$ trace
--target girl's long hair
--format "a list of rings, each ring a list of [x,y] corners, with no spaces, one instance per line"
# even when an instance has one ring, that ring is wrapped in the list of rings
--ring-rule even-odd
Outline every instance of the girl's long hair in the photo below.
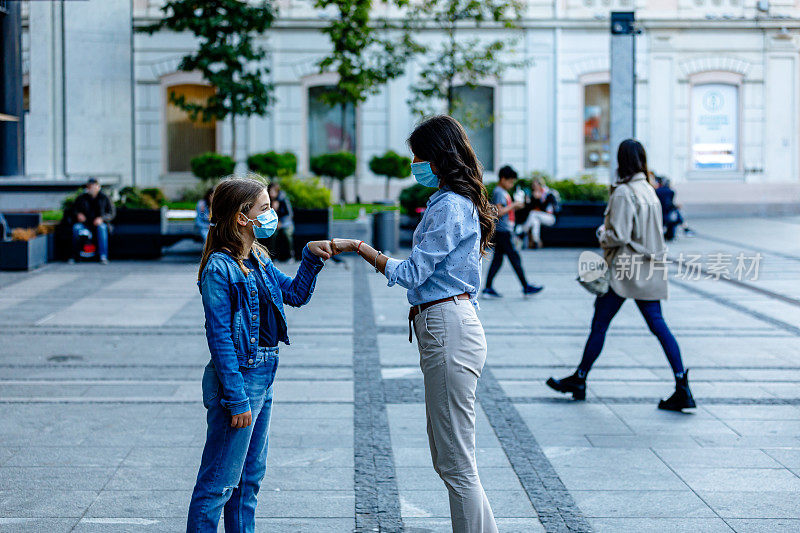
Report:
[[[486,255],[486,249],[493,235],[495,226],[495,212],[489,201],[482,180],[482,167],[476,156],[463,127],[458,121],[448,115],[438,115],[427,119],[418,125],[410,135],[408,143],[413,153],[421,160],[430,162],[435,168],[440,181],[440,186],[447,186],[450,190],[471,200],[477,210],[481,229],[480,250],[482,255]]]
[[[211,254],[220,251],[228,252],[237,262],[239,266],[246,275],[250,270],[243,264],[243,259],[247,257],[252,250],[245,250],[245,244],[240,231],[241,226],[237,223],[239,213],[248,213],[266,187],[257,175],[249,174],[245,177],[229,177],[220,182],[214,189],[211,199],[209,232],[205,242],[198,273],[199,280]],[[261,253],[264,257],[268,257],[268,251],[255,240],[251,248]],[[260,263],[259,254],[255,256]]]

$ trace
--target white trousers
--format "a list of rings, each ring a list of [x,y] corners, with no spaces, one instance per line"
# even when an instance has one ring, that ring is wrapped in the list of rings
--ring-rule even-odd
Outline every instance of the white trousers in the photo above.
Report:
[[[552,226],[556,220],[553,214],[541,211],[532,210],[523,224],[522,229],[524,233],[531,231],[533,240],[537,243],[541,241],[540,235],[541,225]]]
[[[454,533],[494,533],[498,532],[492,510],[478,476],[475,452],[475,406],[477,382],[486,359],[487,349],[483,328],[470,300],[454,300],[434,305],[416,316],[413,323],[420,354],[420,364],[424,377],[427,429],[432,460],[434,468],[446,485],[449,495],[452,529]]]

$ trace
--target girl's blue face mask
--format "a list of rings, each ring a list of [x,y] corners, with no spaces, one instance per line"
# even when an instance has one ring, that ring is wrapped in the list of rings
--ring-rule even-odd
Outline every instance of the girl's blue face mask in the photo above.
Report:
[[[439,183],[439,179],[437,175],[433,173],[429,162],[423,162],[411,163],[411,170],[416,181],[420,184],[427,187],[438,187]]]
[[[260,239],[263,238],[268,238],[272,236],[276,230],[278,225],[278,217],[273,208],[260,214],[254,219],[249,219],[245,214],[245,218],[249,221],[253,222],[253,229],[255,237]],[[257,220],[261,225],[260,227],[255,224]]]

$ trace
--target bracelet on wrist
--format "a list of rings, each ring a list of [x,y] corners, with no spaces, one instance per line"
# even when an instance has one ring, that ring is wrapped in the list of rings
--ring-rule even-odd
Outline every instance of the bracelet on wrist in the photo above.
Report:
[[[360,247],[364,242],[363,240],[359,242],[357,246],[356,253],[360,255]]]

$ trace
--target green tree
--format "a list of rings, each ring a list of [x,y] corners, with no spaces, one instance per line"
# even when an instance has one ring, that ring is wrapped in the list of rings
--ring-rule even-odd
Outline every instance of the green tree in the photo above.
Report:
[[[377,175],[381,175],[386,177],[385,188],[385,196],[388,200],[390,192],[390,180],[393,178],[400,179],[408,177],[411,172],[410,168],[411,160],[409,157],[402,156],[391,150],[380,156],[374,156],[369,163],[369,167],[372,172]]]
[[[178,69],[185,72],[199,71],[207,82],[215,88],[215,93],[203,103],[190,102],[183,95],[169,94],[170,102],[187,112],[193,121],[200,117],[205,123],[213,119],[222,120],[231,116],[231,156],[236,157],[236,116],[264,115],[274,100],[272,84],[265,82],[270,71],[265,64],[266,50],[254,44],[255,35],[264,33],[273,23],[276,13],[271,4],[265,1],[251,6],[246,0],[167,0],[162,7],[163,18],[154,24],[142,27],[138,31],[151,34],[165,28],[177,32],[190,31],[199,41],[199,49],[181,59]]]
[[[400,39],[394,40],[388,34],[393,28],[389,21],[371,21],[372,0],[315,0],[315,7],[322,9],[332,8],[335,14],[321,31],[329,37],[332,47],[331,52],[319,62],[321,72],[334,72],[338,74],[338,82],[321,93],[320,97],[323,102],[333,107],[339,105],[341,112],[339,150],[345,150],[345,131],[348,105],[356,107],[370,96],[378,93],[382,85],[402,74],[410,55],[422,49],[410,39],[408,33],[401,32]],[[356,182],[356,196],[358,196],[358,186]]]
[[[516,27],[524,4],[519,0],[431,0],[408,6],[407,31],[412,32],[426,26],[432,26],[444,29],[445,37],[441,44],[433,46],[425,44],[420,45],[426,55],[426,61],[415,84],[411,87],[412,95],[408,102],[413,111],[421,115],[428,114],[445,104],[447,113],[460,119],[468,127],[479,127],[486,124],[479,124],[493,117],[480,117],[462,102],[455,88],[457,82],[473,89],[484,79],[500,76],[507,68],[524,65],[526,61],[512,61],[503,57],[502,52],[514,44],[514,40],[500,39],[489,41],[475,37],[465,38],[463,34],[482,24],[489,24],[511,29]]]
[[[356,169],[356,159],[355,155],[349,152],[336,152],[334,153],[324,154],[311,158],[310,164],[312,172],[318,176],[333,178],[340,182],[340,201],[345,203],[345,180],[354,174]]]

